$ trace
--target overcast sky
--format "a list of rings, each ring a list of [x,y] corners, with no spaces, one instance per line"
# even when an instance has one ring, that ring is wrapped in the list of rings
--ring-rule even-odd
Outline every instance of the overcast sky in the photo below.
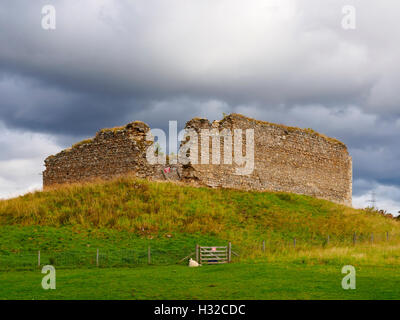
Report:
[[[0,197],[9,197],[40,188],[44,159],[77,141],[94,135],[101,128],[123,125],[134,120],[146,121],[151,127],[167,128],[169,120],[177,120],[180,128],[195,115],[220,120],[223,113],[237,112],[258,119],[313,129],[341,140],[348,145],[354,166],[353,202],[356,207],[367,207],[372,191],[376,191],[377,207],[395,213],[400,210],[400,93],[400,36],[399,1],[355,0],[351,1],[331,0],[108,0],[14,0],[0,2]],[[42,25],[42,6],[52,4],[56,10],[56,30],[43,30]],[[344,5],[354,6],[356,13],[356,29],[346,29],[342,27]]]

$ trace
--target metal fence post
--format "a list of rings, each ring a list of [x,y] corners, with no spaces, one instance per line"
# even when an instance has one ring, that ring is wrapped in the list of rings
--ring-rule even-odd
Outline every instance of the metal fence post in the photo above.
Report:
[[[148,264],[151,264],[151,249],[149,245],[148,248]]]
[[[40,250],[38,250],[38,267],[40,267],[41,263]]]
[[[353,238],[353,243],[355,246],[356,242],[356,234],[354,231]]]
[[[295,249],[296,246],[296,239],[295,237],[293,243]]]
[[[228,247],[228,263],[232,262],[231,261],[231,242],[229,242]]]
[[[374,241],[374,235],[372,232],[371,237],[371,243],[375,242]]]
[[[265,252],[266,247],[265,244],[265,240],[263,240],[262,247],[263,252]]]
[[[96,265],[98,268],[99,264],[99,250],[97,247],[96,258]]]
[[[199,262],[199,246],[200,245],[196,244],[196,262]]]
[[[327,245],[329,245],[330,240],[330,236],[328,233],[327,240]]]

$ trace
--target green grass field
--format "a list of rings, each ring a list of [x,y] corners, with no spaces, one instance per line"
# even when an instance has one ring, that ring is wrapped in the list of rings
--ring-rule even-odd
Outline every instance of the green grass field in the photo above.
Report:
[[[198,188],[166,183],[148,182],[127,177],[105,182],[66,186],[0,202],[0,299],[400,299],[400,277],[397,272],[400,266],[400,224],[398,220],[388,218],[373,210],[358,210],[310,197],[285,193],[247,192],[237,190]],[[236,254],[232,264],[187,268],[187,260],[178,262],[194,251],[195,245],[225,245],[230,241]],[[57,289],[45,291],[41,288],[42,270],[37,266],[39,249],[41,253],[41,265],[53,264],[57,271]],[[343,290],[341,285],[343,265],[353,265],[357,271],[357,290]],[[98,248],[100,266],[96,268],[96,252]],[[148,265],[147,254],[151,247],[151,265]],[[265,240],[265,252],[261,247]],[[354,232],[357,237],[353,244]]]
[[[357,272],[356,290],[344,290],[341,286],[341,281],[344,275],[340,273],[342,266],[336,265],[307,265],[259,262],[255,264],[242,263],[214,266],[204,266],[197,268],[189,268],[185,266],[155,266],[128,268],[57,270],[56,290],[44,290],[41,286],[42,275],[39,270],[35,271],[5,272],[0,274],[0,299],[188,299],[192,300],[201,299],[400,299],[400,275],[396,266],[361,266],[356,268]]]

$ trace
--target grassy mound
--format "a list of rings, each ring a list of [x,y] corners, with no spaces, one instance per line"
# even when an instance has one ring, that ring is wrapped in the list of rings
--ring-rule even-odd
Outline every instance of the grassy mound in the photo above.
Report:
[[[352,241],[353,233],[357,234],[358,239],[368,239],[373,233],[376,239],[384,236],[388,231],[391,235],[400,234],[400,226],[399,222],[367,210],[359,210],[306,196],[284,193],[262,192],[249,192],[227,189],[198,188],[170,183],[152,182],[126,177],[110,181],[63,186],[50,190],[28,194],[14,199],[0,201],[0,225],[66,227],[81,227],[85,229],[109,229],[130,232],[142,237],[156,237],[175,236],[179,234],[192,234],[203,235],[236,242],[258,241],[262,240],[273,241],[291,241],[295,238],[299,241],[316,242],[320,243],[330,236],[331,241]]]
[[[400,281],[397,271],[400,264],[400,222],[370,210],[359,210],[306,196],[284,193],[252,192],[224,189],[197,188],[169,183],[152,182],[125,177],[111,181],[64,186],[0,202],[0,299],[22,298],[27,299],[181,299],[322,299],[398,299],[399,295],[396,284]],[[192,269],[178,265],[188,263],[183,259],[193,252],[196,244],[213,246],[225,245],[231,240],[233,249],[239,256],[234,255],[232,264]],[[40,265],[51,264],[57,267],[57,290],[43,290],[39,285],[43,275],[38,267],[39,249],[40,253]],[[357,290],[343,290],[340,284],[343,276],[342,267],[349,264],[357,268]],[[356,246],[352,241],[355,232],[357,236]],[[149,248],[151,252],[150,267],[148,257]]]

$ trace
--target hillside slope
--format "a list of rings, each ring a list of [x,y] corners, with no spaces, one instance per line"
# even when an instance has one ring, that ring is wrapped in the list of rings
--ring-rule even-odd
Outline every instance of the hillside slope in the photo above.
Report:
[[[134,233],[139,236],[148,237],[156,237],[167,234],[199,234],[237,242],[257,241],[261,239],[272,240],[290,240],[294,238],[312,243],[324,241],[328,234],[333,241],[351,242],[352,237],[355,232],[358,238],[368,239],[372,232],[376,237],[383,237],[388,231],[391,235],[400,234],[400,222],[371,211],[359,210],[306,196],[285,193],[249,192],[226,189],[197,188],[170,183],[152,182],[126,177],[105,182],[99,181],[95,183],[64,186],[47,191],[31,193],[14,199],[0,201],[0,225],[37,226],[47,226],[51,227],[72,226],[93,229],[105,228]]]

